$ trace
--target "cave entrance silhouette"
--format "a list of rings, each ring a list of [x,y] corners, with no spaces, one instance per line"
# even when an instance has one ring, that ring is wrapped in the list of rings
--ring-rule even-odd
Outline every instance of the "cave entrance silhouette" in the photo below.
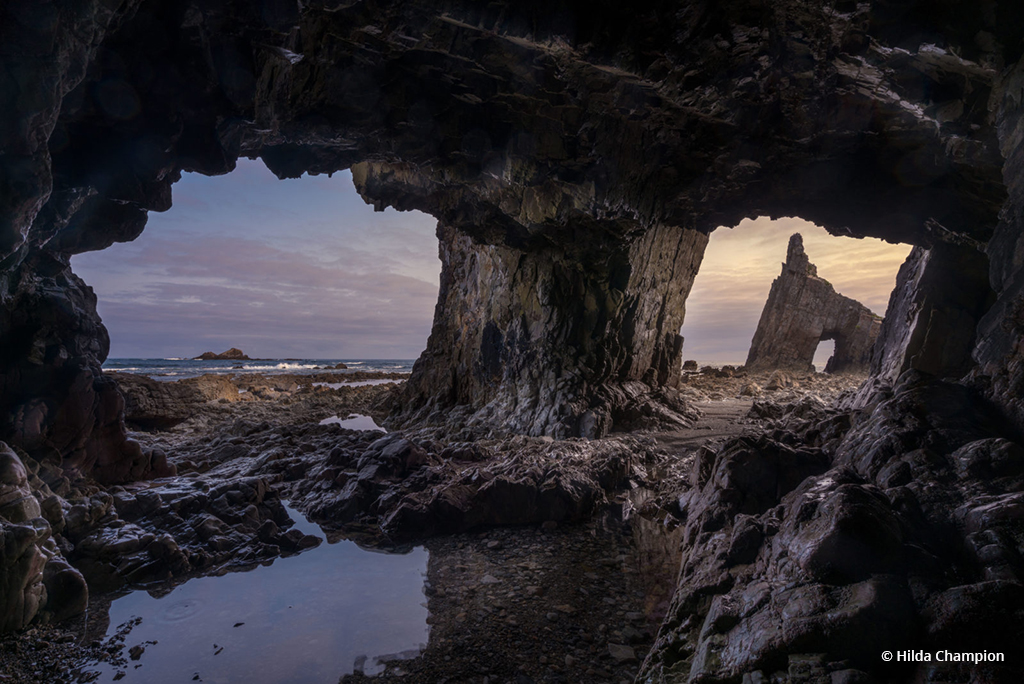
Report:
[[[238,347],[254,358],[365,359],[414,359],[425,346],[437,297],[439,267],[434,219],[420,212],[374,211],[357,195],[349,172],[282,180],[271,174],[261,162],[242,158],[232,173],[211,177],[187,173],[174,186],[174,204],[168,212],[150,214],[147,229],[135,240],[71,257],[73,270],[92,286],[98,296],[98,310],[111,336],[110,358],[152,358],[193,357],[204,351]]]
[[[858,301],[880,316],[885,314],[896,280],[896,275],[912,248],[906,244],[893,244],[874,238],[837,237],[811,222],[795,217],[775,219],[760,217],[741,221],[734,227],[720,227],[712,233],[685,308],[686,317],[680,333],[685,339],[683,352],[684,358],[697,360],[700,365],[742,365],[747,358],[753,337],[773,283],[780,274],[780,265],[786,261],[789,238],[795,233],[802,234],[809,261],[817,266],[819,276],[830,282],[836,291]],[[824,368],[825,358],[813,361],[819,370]],[[815,340],[825,330],[814,333]]]

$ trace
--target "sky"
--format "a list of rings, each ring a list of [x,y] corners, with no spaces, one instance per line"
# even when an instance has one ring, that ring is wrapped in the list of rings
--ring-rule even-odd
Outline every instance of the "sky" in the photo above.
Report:
[[[153,358],[188,357],[236,346],[253,358],[416,358],[425,346],[437,297],[440,267],[434,218],[418,212],[374,211],[357,195],[349,172],[279,181],[260,161],[240,159],[236,171],[216,178],[187,173],[173,188],[173,206],[167,213],[150,213],[146,229],[134,242],[117,244],[105,250],[73,256],[72,267],[97,292],[99,313],[111,336],[110,358]]]
[[[98,310],[111,336],[110,358],[182,358],[236,346],[253,358],[413,359],[425,348],[437,295],[440,269],[434,218],[418,212],[374,211],[357,195],[348,172],[280,181],[259,161],[240,159],[236,171],[216,178],[187,173],[173,188],[173,207],[166,213],[150,213],[146,230],[135,241],[72,257],[72,267],[98,294]],[[790,234],[801,231],[810,260],[838,290],[883,315],[896,273],[911,247],[829,236],[824,230],[799,219],[760,219],[714,231],[686,307],[684,356],[705,363],[743,363],[771,282],[780,272]]]

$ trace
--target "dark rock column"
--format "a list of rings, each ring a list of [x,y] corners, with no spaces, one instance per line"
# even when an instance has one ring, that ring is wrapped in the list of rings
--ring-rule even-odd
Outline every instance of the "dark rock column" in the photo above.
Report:
[[[1009,196],[1000,213],[1000,221],[986,249],[990,262],[990,282],[997,294],[997,300],[978,325],[978,337],[973,356],[979,365],[977,374],[986,387],[986,393],[1010,415],[1019,429],[1024,429],[1024,96],[1024,61],[1007,71],[999,86],[1001,93],[998,113],[1000,146],[1005,159],[1003,175]]]
[[[128,440],[123,421],[124,401],[113,380],[103,375],[100,368],[109,348],[109,339],[96,311],[96,298],[91,288],[72,273],[65,260],[43,252],[36,252],[18,267],[0,275],[0,339],[5,340],[0,352],[0,439],[22,449],[39,460],[57,460],[65,471],[109,482],[122,481],[147,475],[171,473],[165,463],[153,464],[137,443]]]
[[[985,255],[969,247],[939,244],[929,249],[915,247],[899,270],[896,286],[892,292],[879,338],[872,353],[871,376],[891,384],[906,370],[915,369],[943,378],[960,379],[972,366],[971,355],[978,321],[992,303],[993,295],[988,283],[988,260]]]
[[[407,386],[403,418],[422,418],[437,410],[431,421],[445,421],[447,408],[468,404],[475,412],[469,423],[486,423],[533,435],[600,437],[614,426],[651,422],[685,423],[687,410],[671,388],[678,380],[682,348],[681,328],[688,294],[707,243],[706,234],[660,224],[634,240],[596,250],[588,240],[566,248],[523,251],[507,246],[480,244],[450,226],[438,224],[443,270],[433,332]]]

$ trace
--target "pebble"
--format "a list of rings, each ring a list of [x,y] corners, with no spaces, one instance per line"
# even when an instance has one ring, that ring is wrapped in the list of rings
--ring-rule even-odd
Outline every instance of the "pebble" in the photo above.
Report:
[[[629,646],[620,644],[608,643],[608,651],[612,658],[618,663],[624,663],[637,661],[634,649]]]

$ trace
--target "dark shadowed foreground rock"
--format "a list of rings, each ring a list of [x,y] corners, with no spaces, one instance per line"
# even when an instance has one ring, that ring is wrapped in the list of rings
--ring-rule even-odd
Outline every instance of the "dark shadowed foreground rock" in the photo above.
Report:
[[[899,270],[895,287],[890,297],[879,340],[871,355],[871,375],[879,381],[891,384],[904,372],[912,369],[949,379],[959,379],[973,367],[970,351],[975,343],[978,322],[995,300],[989,281],[988,260],[984,254],[969,246],[938,244],[929,249],[915,247]]]
[[[20,459],[6,444],[0,442],[0,632],[23,628],[34,619],[41,621],[59,620],[84,611],[88,601],[88,589],[81,573],[70,566],[63,556],[54,535],[61,531],[61,503],[58,497],[51,496],[40,502],[29,484],[29,473]]]
[[[202,470],[206,478],[260,477],[266,479],[313,520],[376,545],[495,526],[569,522],[584,519],[609,500],[608,495],[631,477],[643,479],[634,471],[655,450],[651,442],[631,437],[558,441],[524,437],[456,442],[437,438],[437,430],[384,434],[379,432],[348,430],[333,424],[286,427],[240,423],[225,430],[245,434],[244,440],[228,433],[200,451],[189,454],[190,466]]]
[[[228,565],[242,566],[319,544],[317,538],[286,530],[292,523],[276,494],[269,492],[266,480],[254,477],[208,479],[195,475],[139,486],[101,490],[86,483],[72,487],[54,464],[41,464],[27,457],[25,463],[4,444],[0,445],[0,629],[20,629],[32,621],[60,620],[85,610],[89,590],[105,591],[129,585],[169,580],[189,573],[217,571]]]
[[[689,489],[679,498],[679,514],[684,520],[683,560],[676,596],[639,680],[653,682],[840,681],[1015,682],[1024,677],[1024,663],[1014,657],[1024,632],[1022,489],[1024,482],[1024,451],[992,409],[971,390],[911,370],[860,413],[843,421],[824,406],[789,409],[780,414],[770,435],[732,440],[716,451],[699,452]],[[885,664],[880,653],[907,649],[1004,652],[1005,663]],[[799,446],[829,431],[820,448]]]
[[[124,398],[126,423],[132,427],[145,430],[164,430],[179,424],[195,414],[203,403],[213,401],[238,401],[240,397],[238,385],[228,376],[209,374],[172,382],[163,382],[141,375],[125,373],[110,373],[107,377],[112,377]],[[159,473],[163,477],[169,473]]]
[[[825,368],[826,372],[866,371],[871,358],[871,350],[882,326],[882,319],[861,304],[836,292],[829,282],[817,276],[817,270],[805,254],[801,234],[795,234],[790,238],[786,259],[780,276],[773,282],[752,341],[745,366],[752,370],[785,369],[803,371],[813,370],[813,358],[819,342],[823,340],[835,340],[835,349]]]

